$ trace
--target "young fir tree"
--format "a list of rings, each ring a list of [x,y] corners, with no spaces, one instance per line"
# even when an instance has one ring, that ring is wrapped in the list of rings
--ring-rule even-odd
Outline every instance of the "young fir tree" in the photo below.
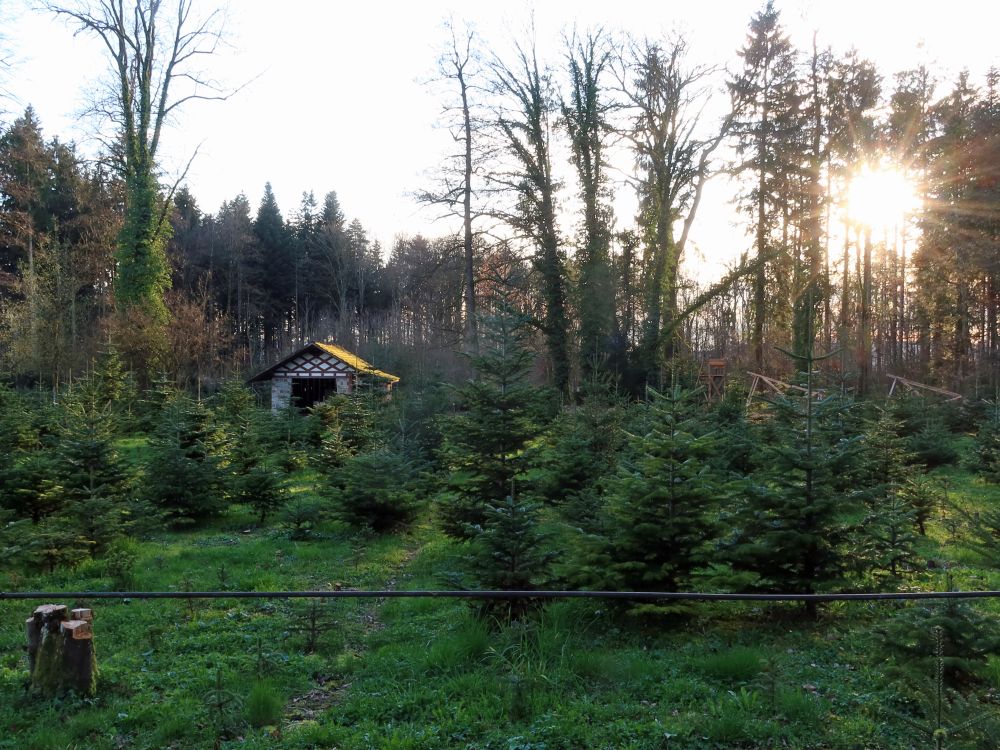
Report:
[[[416,515],[417,503],[415,487],[416,469],[413,463],[400,453],[386,449],[355,456],[347,460],[336,474],[332,494],[334,502],[334,516],[356,528],[368,528],[376,532],[383,532],[410,523]]]
[[[614,474],[620,452],[624,443],[622,425],[625,411],[621,402],[595,365],[590,379],[583,387],[581,404],[563,410],[546,433],[544,441],[532,455],[530,474],[535,493],[547,504],[555,507],[568,524],[585,532],[597,531],[603,506],[602,485]]]
[[[845,498],[837,492],[835,478],[848,470],[855,451],[853,443],[841,434],[842,415],[845,408],[836,394],[818,399],[813,383],[816,358],[810,344],[804,354],[790,354],[804,369],[804,390],[798,395],[786,395],[775,400],[773,426],[776,439],[763,446],[761,453],[761,483],[752,488],[737,520],[737,529],[730,548],[730,562],[736,570],[757,575],[757,589],[809,594],[829,589],[840,581],[848,560],[845,544],[849,530],[845,518]],[[810,615],[816,615],[816,604],[807,601],[806,608]]]
[[[943,418],[938,414],[933,414],[927,420],[922,428],[909,439],[909,448],[916,456],[917,460],[924,464],[929,469],[941,466],[954,464],[960,457],[952,434],[947,428]]]
[[[24,519],[17,520],[13,511],[0,507],[0,570],[20,564],[24,529],[27,523]]]
[[[477,376],[458,388],[459,411],[443,420],[443,442],[438,456],[446,472],[445,489],[439,499],[440,519],[445,532],[454,538],[465,539],[475,536],[485,523],[488,508],[505,502],[514,492],[514,481],[521,477],[526,467],[525,446],[541,432],[541,407],[544,391],[527,383],[527,376],[535,355],[528,348],[529,318],[515,306],[510,272],[505,270],[496,281],[491,313],[480,318],[480,351],[470,357]]]
[[[538,504],[525,501],[512,494],[501,501],[489,504],[485,510],[482,524],[473,541],[470,571],[478,587],[483,590],[530,591],[549,582],[551,574],[551,564],[559,554],[552,548],[549,535],[541,527]],[[512,600],[501,603],[508,617],[515,618],[524,613],[530,605],[524,600]]]
[[[977,432],[974,449],[969,462],[970,468],[977,472],[981,477],[992,483],[1000,483],[1000,399],[998,399],[986,420],[981,423]]]
[[[923,473],[917,473],[906,478],[901,488],[900,492],[908,506],[913,510],[913,523],[921,536],[926,536],[926,525],[943,503],[943,488],[939,481]]]
[[[350,457],[374,450],[380,443],[378,431],[376,427],[376,406],[373,395],[362,388],[349,395],[334,395],[312,408],[312,415],[318,424],[317,438],[318,449],[314,457],[317,468],[329,475],[335,475]]]
[[[132,418],[131,405],[135,399],[135,383],[114,346],[110,348],[98,357],[88,381],[92,383],[95,390],[94,398],[97,405],[109,412],[113,420],[113,426],[117,429],[129,424]]]
[[[286,490],[283,476],[273,461],[269,444],[271,417],[257,408],[253,394],[238,381],[227,381],[221,390],[215,415],[224,435],[224,456],[225,491],[230,502],[245,504],[258,513],[260,524],[264,523],[268,515],[279,509],[286,499]]]
[[[165,514],[169,522],[176,523],[187,523],[220,514],[227,506],[222,490],[217,448],[218,437],[207,409],[200,403],[183,394],[178,394],[168,401],[162,410],[154,432],[150,440],[150,457],[146,469],[144,481],[147,499]]]
[[[894,659],[896,666],[892,671],[911,675],[925,675],[932,672],[937,658],[936,640],[940,637],[944,681],[949,687],[958,688],[980,677],[989,657],[1000,653],[1000,637],[996,633],[993,619],[977,611],[970,601],[948,598],[942,602],[924,603],[910,607],[893,617],[880,633],[883,651]]]
[[[114,540],[129,533],[134,523],[141,523],[144,519],[135,517],[136,508],[132,495],[132,480],[127,465],[118,453],[115,444],[116,436],[112,406],[101,389],[101,382],[95,377],[79,383],[64,403],[64,417],[56,453],[55,472],[62,515],[91,543],[93,552],[100,553]]]
[[[173,379],[161,372],[153,380],[149,387],[144,389],[138,403],[138,424],[141,429],[148,432],[155,431],[166,408],[178,395],[178,390]]]
[[[681,590],[690,582],[692,573],[709,562],[713,555],[713,544],[718,536],[718,508],[731,489],[711,461],[715,442],[692,415],[692,394],[676,387],[662,395],[650,390],[650,400],[646,407],[644,434],[631,435],[627,456],[618,475],[608,489],[608,533],[606,557],[609,561],[607,585],[633,590]]]
[[[717,445],[711,461],[722,470],[744,476],[750,475],[755,469],[754,454],[760,439],[756,426],[747,417],[746,401],[748,393],[744,387],[731,384],[727,388],[717,407],[708,414],[707,426],[716,434]]]
[[[914,471],[908,465],[912,459],[903,439],[899,437],[900,423],[884,410],[875,422],[871,423],[864,437],[859,455],[858,467],[854,474],[866,511],[857,533],[856,554],[855,560],[861,570],[897,579],[916,559],[916,509],[908,503],[908,496],[902,491],[907,475]]]
[[[42,433],[55,428],[36,423],[39,413],[28,400],[4,385],[0,385],[0,507],[11,511],[15,519],[29,518],[35,525],[59,508],[60,498],[53,490],[53,451],[54,435]],[[42,422],[50,414],[46,410],[42,417]]]

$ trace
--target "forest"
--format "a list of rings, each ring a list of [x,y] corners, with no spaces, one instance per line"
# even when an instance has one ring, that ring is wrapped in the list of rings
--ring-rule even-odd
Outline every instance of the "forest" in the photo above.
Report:
[[[0,122],[0,748],[680,748],[996,748],[1000,742],[1000,604],[995,597],[830,602],[686,601],[632,594],[674,592],[820,595],[996,592],[1000,585],[1000,73],[939,81],[929,68],[882,72],[859,51],[794,47],[773,1],[752,12],[732,69],[697,63],[684,35],[645,39],[604,30],[567,32],[562,48],[540,50],[528,34],[504,48],[454,19],[444,29],[432,84],[453,149],[410,194],[440,218],[440,236],[398,236],[384,248],[331,190],[282,209],[269,183],[256,204],[240,193],[209,214],[183,180],[160,169],[160,142],[188,106],[225,107],[231,94],[204,74],[224,33],[214,12],[199,17],[191,0],[48,4],[47,11],[102,42],[110,77],[93,112],[106,134],[99,155],[47,133],[31,107]],[[389,394],[360,373],[354,388],[307,407],[276,408],[252,376],[311,342],[333,342],[400,378]],[[43,662],[46,641],[69,653],[59,628],[25,651],[25,619],[38,604],[10,594],[82,592],[65,604],[93,616],[93,668],[81,684]],[[701,224],[722,220],[703,202],[709,180],[724,180],[745,234],[744,250],[719,279],[704,279],[688,245]],[[198,599],[195,592],[340,591],[527,591],[537,595],[508,599]],[[630,592],[630,598],[543,600],[537,591]],[[615,215],[620,190],[634,191],[635,216]]]

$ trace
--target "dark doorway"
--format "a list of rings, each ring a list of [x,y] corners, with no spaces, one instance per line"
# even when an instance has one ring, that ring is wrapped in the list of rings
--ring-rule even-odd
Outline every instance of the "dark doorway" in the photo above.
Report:
[[[324,400],[330,395],[336,393],[336,378],[292,378],[292,402],[298,408],[304,410]]]

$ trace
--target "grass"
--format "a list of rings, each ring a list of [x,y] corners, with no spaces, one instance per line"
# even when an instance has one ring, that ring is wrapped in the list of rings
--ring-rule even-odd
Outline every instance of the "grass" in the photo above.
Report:
[[[101,671],[97,698],[39,701],[24,694],[23,626],[35,602],[0,602],[0,748],[328,748],[446,748],[486,750],[546,750],[578,748],[888,748],[920,746],[911,728],[897,716],[902,708],[897,688],[886,676],[873,633],[887,613],[875,604],[860,603],[826,606],[817,622],[803,620],[798,606],[702,605],[666,626],[652,618],[639,621],[601,603],[578,600],[552,603],[521,624],[508,625],[480,618],[467,603],[441,599],[390,599],[383,602],[340,600],[324,605],[323,615],[335,625],[320,634],[310,654],[299,626],[308,603],[271,600],[72,602],[94,608],[96,644]],[[427,518],[405,534],[368,538],[334,524],[323,525],[305,541],[292,541],[277,527],[256,528],[252,514],[236,511],[202,529],[168,533],[134,546],[131,579],[137,590],[221,589],[440,588],[445,572],[459,568],[464,549],[442,538]],[[0,589],[112,589],[123,574],[102,560],[86,562],[74,570],[0,579]],[[950,563],[957,586],[996,586],[997,574],[979,569],[937,517],[923,545],[929,556]],[[944,469],[952,496],[970,504],[999,502],[1000,494],[959,469]],[[907,583],[922,587],[943,586],[942,573],[924,570]],[[993,687],[1000,685],[1000,668],[994,660],[985,670]],[[308,494],[308,477],[302,473],[298,493]],[[997,602],[977,605],[997,614]]]

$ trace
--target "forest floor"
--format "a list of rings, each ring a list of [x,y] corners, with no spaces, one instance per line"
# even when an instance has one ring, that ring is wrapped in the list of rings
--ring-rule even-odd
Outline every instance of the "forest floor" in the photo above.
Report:
[[[0,747],[32,750],[78,748],[464,748],[482,750],[553,750],[559,748],[901,748],[933,746],[929,737],[903,720],[914,706],[887,671],[877,633],[898,603],[860,603],[824,605],[817,620],[806,619],[797,605],[697,604],[668,618],[632,615],[593,600],[556,602],[513,626],[482,617],[467,603],[442,599],[337,600],[320,603],[298,600],[187,600],[71,602],[92,607],[100,673],[97,697],[43,700],[27,695],[23,622],[39,602],[0,601]],[[368,538],[330,523],[306,541],[290,541],[282,528],[254,525],[251,514],[235,511],[204,529],[165,533],[138,545],[132,590],[444,589],[448,571],[460,568],[463,548],[443,538],[427,516],[407,533]],[[923,541],[923,558],[938,561],[907,580],[908,589],[945,588],[942,564],[951,563],[952,584],[961,589],[998,588],[998,577],[975,567],[946,518],[937,518]],[[114,590],[117,585],[104,560],[55,573],[0,577],[0,590]],[[957,469],[944,470],[951,496],[972,505],[1000,501],[1000,493]],[[1000,663],[990,662],[987,682],[973,689],[988,704],[1000,688]],[[971,728],[968,745],[951,738],[945,747],[988,747]],[[995,618],[1000,602],[984,601],[974,605]],[[309,492],[311,476],[303,472],[297,491]]]

